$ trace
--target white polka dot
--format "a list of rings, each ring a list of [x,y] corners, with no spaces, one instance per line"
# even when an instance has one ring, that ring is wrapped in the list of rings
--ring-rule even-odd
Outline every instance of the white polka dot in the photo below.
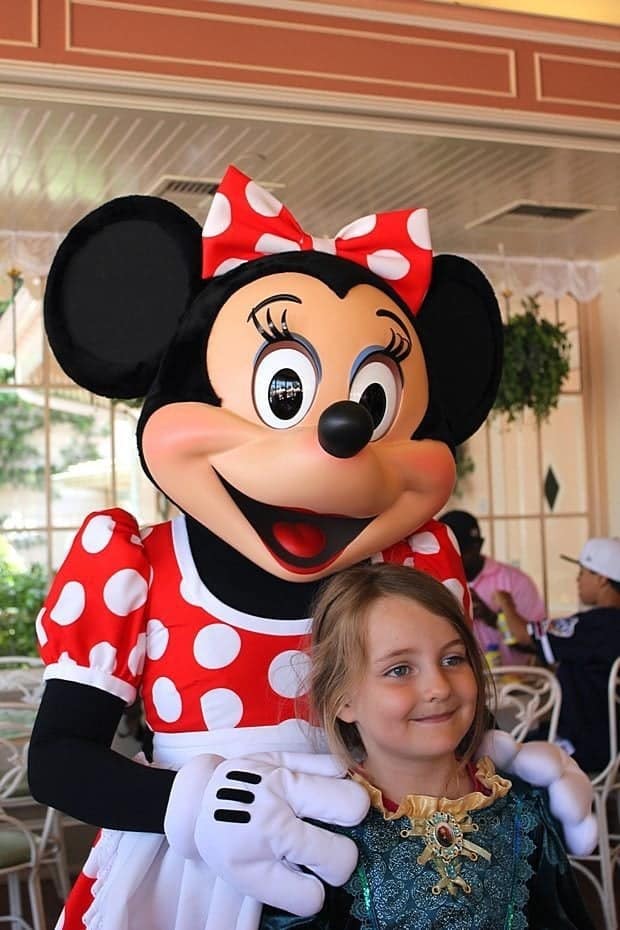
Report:
[[[102,551],[109,543],[113,535],[116,523],[109,515],[99,514],[91,519],[86,526],[82,535],[81,542],[84,549],[89,553],[93,554]]]
[[[413,551],[422,554],[430,555],[440,552],[440,545],[436,536],[428,530],[411,536],[408,541]]]
[[[312,237],[312,246],[315,251],[319,251],[328,254],[336,255],[336,245],[334,239],[317,237]]]
[[[380,564],[384,562],[385,561],[382,552],[377,552],[371,556],[371,563],[374,564]]]
[[[85,605],[85,590],[81,583],[75,581],[71,581],[66,583],[62,589],[57,601],[50,613],[50,618],[58,624],[63,626],[72,624],[80,617],[83,612]]]
[[[281,653],[273,659],[269,667],[268,676],[269,683],[273,691],[284,697],[295,697],[307,692],[309,686],[308,675],[310,668],[310,657],[302,652],[294,650],[288,650]]]
[[[234,691],[224,688],[217,688],[207,692],[201,697],[200,701],[203,718],[209,730],[235,727],[240,721],[244,711],[242,700]]]
[[[407,258],[397,251],[389,249],[382,249],[369,254],[367,257],[368,268],[376,274],[385,279],[390,280],[398,280],[406,276],[410,269],[410,263]]]
[[[407,567],[413,568],[415,563],[413,557],[410,556],[405,558],[402,564]]]
[[[103,595],[104,602],[110,611],[119,616],[126,616],[134,610],[142,606],[146,601],[148,593],[148,584],[139,572],[133,569],[121,569],[112,575],[104,586]]]
[[[146,628],[146,650],[149,660],[157,660],[161,658],[166,651],[169,641],[169,631],[159,619],[152,619],[148,621]]]
[[[36,618],[35,625],[36,634],[38,642],[42,646],[46,645],[48,641],[48,637],[42,622],[45,611],[45,608],[41,608]]]
[[[116,666],[117,649],[106,641],[102,641],[93,646],[89,653],[89,667],[100,669],[110,674],[112,674]]]
[[[456,578],[449,578],[443,581],[444,586],[449,589],[458,601],[460,606],[463,607],[464,588],[461,582]]]
[[[147,526],[140,529],[140,536],[142,540],[143,540],[149,536],[153,531],[153,526]]]
[[[145,633],[140,633],[137,640],[128,657],[128,665],[129,669],[133,675],[139,675],[142,673],[144,665],[146,650],[146,642],[147,638]]]
[[[61,653],[57,660],[59,664],[77,665],[76,659],[73,659],[67,651],[63,651],[65,652]]]
[[[160,718],[166,722],[172,723],[180,718],[182,710],[182,701],[178,690],[170,678],[164,677],[160,677],[154,682],[152,692],[152,697],[156,712]]]
[[[247,260],[244,259],[231,257],[226,259],[217,266],[212,275],[216,276],[224,274],[246,263]]]
[[[377,219],[375,214],[371,214],[357,219],[348,224],[338,232],[336,238],[349,239],[366,235],[373,231],[376,225]]]
[[[429,250],[432,248],[428,217],[428,211],[423,207],[412,212],[408,218],[407,223],[407,231],[410,238],[414,244],[421,248]]]
[[[292,251],[300,251],[301,248],[299,242],[268,233],[261,235],[255,246],[255,251],[262,253],[269,254]]]
[[[452,529],[448,526],[444,524],[446,526],[447,534],[448,538],[452,544],[456,552],[460,555],[460,548],[458,542],[454,533]]]
[[[139,535],[133,534],[132,534],[130,538],[130,542],[133,544],[137,545],[142,546],[142,539]]]
[[[230,226],[232,215],[230,202],[226,196],[220,192],[216,192],[208,212],[203,229],[203,237],[214,237],[220,235]]]
[[[253,181],[249,181],[245,189],[245,194],[247,202],[254,211],[262,216],[269,217],[274,217],[278,216],[282,208],[282,204],[276,197]]]
[[[194,657],[200,666],[210,669],[222,668],[231,664],[237,656],[241,648],[241,639],[237,631],[231,627],[221,623],[215,623],[201,629],[195,638],[193,648]]]

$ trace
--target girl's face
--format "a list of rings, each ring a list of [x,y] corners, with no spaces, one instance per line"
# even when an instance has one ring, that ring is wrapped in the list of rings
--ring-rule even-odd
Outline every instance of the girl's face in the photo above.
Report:
[[[397,596],[386,596],[375,602],[367,614],[367,662],[338,717],[344,721],[356,725],[366,752],[365,767],[372,774],[381,774],[414,762],[437,759],[452,755],[472,724],[476,710],[477,684],[463,642],[450,622],[436,615],[409,598]]]

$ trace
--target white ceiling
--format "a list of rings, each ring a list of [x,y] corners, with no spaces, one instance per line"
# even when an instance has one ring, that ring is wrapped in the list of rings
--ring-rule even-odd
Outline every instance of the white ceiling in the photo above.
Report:
[[[620,162],[617,152],[564,148],[554,144],[520,144],[449,136],[417,134],[182,113],[0,98],[0,229],[64,233],[81,216],[107,199],[133,192],[150,193],[165,174],[218,181],[230,161],[275,191],[312,235],[330,235],[352,219],[365,213],[416,205],[429,207],[434,250],[473,253],[496,253],[501,246],[508,255],[554,256],[569,259],[601,259],[620,253]],[[471,225],[513,203],[525,201],[565,205],[590,205],[605,207],[573,221],[518,217]],[[203,222],[207,201],[194,205],[196,218]]]

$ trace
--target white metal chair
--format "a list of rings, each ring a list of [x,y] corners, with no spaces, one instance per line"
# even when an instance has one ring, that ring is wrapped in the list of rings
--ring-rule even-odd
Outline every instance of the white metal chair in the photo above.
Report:
[[[529,732],[548,720],[548,740],[553,741],[556,737],[562,698],[561,686],[557,678],[549,669],[535,666],[499,666],[488,670],[494,687],[490,689],[490,706],[496,717],[499,727],[508,731],[516,740],[523,741]]]
[[[40,901],[39,877],[42,866],[49,865],[59,898],[63,900],[67,897],[70,885],[62,827],[59,814],[54,809],[40,806],[30,795],[27,779],[27,757],[30,735],[37,710],[37,706],[20,701],[0,701],[0,875],[5,854],[7,858],[9,902],[15,930],[23,926],[20,890],[20,877],[28,870],[28,887],[34,930],[45,930],[43,911],[36,910]]]
[[[615,799],[617,804],[620,799],[620,785],[618,744],[617,733],[618,707],[620,703],[620,657],[617,657],[611,669],[608,684],[609,742],[609,761],[602,771],[591,776],[594,793],[594,811],[597,819],[599,839],[598,847],[591,856],[571,856],[570,860],[577,871],[586,876],[594,887],[600,899],[604,917],[606,930],[617,930],[617,916],[614,889],[614,870],[620,858],[620,834],[610,833],[609,827],[608,808],[609,802]],[[592,863],[597,867],[598,875],[589,867]]]
[[[0,700],[18,701],[37,706],[40,701],[44,686],[43,678],[44,664],[40,658],[29,656],[19,656],[0,656]]]
[[[0,875],[6,876],[8,893],[9,914],[0,916],[0,923],[10,923],[12,930],[45,930],[45,916],[40,883],[41,845],[38,837],[34,834],[20,821],[0,809]],[[20,880],[24,874],[26,878],[32,920],[32,924],[27,923],[22,916],[22,908]]]

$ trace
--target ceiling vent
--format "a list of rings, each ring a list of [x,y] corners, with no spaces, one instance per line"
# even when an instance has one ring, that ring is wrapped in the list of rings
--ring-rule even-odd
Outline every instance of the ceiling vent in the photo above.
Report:
[[[194,217],[199,222],[204,222],[210,204],[217,189],[219,181],[215,180],[166,175],[160,179],[148,193],[173,202]]]
[[[568,204],[546,203],[524,200],[514,201],[496,210],[486,214],[466,224],[465,228],[470,229],[482,226],[509,229],[540,230],[539,221],[543,221],[545,225],[557,229],[572,224],[596,211],[617,209],[613,206],[592,204]]]
[[[212,199],[222,178],[214,179],[195,178],[181,176],[163,175],[148,193],[171,201],[186,211],[202,224],[205,220]],[[274,191],[285,186],[281,183],[271,183],[260,181],[261,186],[267,190]]]

